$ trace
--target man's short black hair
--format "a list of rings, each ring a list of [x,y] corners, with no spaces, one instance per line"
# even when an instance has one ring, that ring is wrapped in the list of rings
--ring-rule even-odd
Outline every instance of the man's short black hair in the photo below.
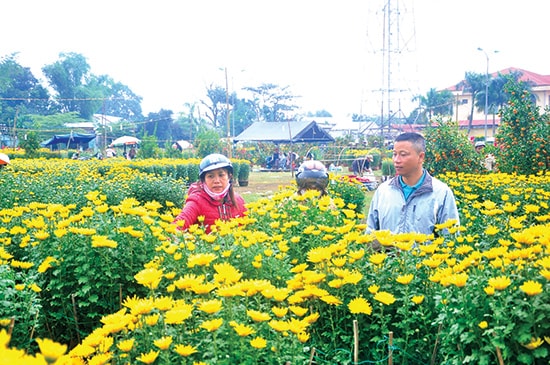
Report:
[[[410,142],[415,146],[419,153],[420,152],[425,152],[425,139],[421,134],[412,132],[406,132],[401,134],[396,137],[395,142],[399,142],[406,141]]]

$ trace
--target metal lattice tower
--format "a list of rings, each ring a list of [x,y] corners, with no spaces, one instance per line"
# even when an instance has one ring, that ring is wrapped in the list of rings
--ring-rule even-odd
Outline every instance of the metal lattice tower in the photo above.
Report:
[[[367,22],[367,46],[368,50],[367,61],[369,68],[367,75],[366,86],[368,98],[365,102],[367,110],[371,113],[380,115],[381,133],[386,126],[389,132],[392,124],[409,115],[413,111],[412,99],[418,92],[416,49],[416,36],[414,14],[414,0],[370,0]]]

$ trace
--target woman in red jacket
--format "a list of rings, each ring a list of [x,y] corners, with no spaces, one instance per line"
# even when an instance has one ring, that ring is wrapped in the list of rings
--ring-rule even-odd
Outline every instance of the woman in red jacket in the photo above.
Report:
[[[182,210],[175,219],[173,223],[177,224],[179,230],[185,230],[192,225],[201,223],[204,226],[207,233],[211,231],[211,227],[218,220],[228,220],[232,218],[243,216],[246,211],[244,199],[240,195],[234,191],[232,183],[233,175],[233,168],[231,162],[226,156],[219,154],[212,154],[205,157],[201,162],[199,166],[199,181],[190,185],[188,192],[186,201]],[[203,216],[203,220],[198,218]]]

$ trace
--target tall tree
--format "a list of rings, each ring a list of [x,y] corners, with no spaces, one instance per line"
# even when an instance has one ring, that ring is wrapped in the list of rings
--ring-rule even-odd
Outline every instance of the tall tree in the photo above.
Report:
[[[155,136],[160,146],[164,146],[166,142],[172,141],[172,128],[173,120],[172,118],[173,112],[170,110],[161,109],[158,113],[149,113],[146,119],[145,123],[140,124],[140,128],[138,130],[138,134],[141,136]]]
[[[119,82],[115,82],[112,78],[106,75],[102,75],[98,76],[92,75],[89,85],[94,89],[98,89],[101,90],[100,94],[104,98],[97,105],[94,112],[119,117],[131,121],[135,121],[143,118],[141,104],[142,98],[138,96],[127,86]]]
[[[226,89],[219,86],[215,86],[211,84],[207,89],[207,96],[209,101],[200,100],[202,104],[207,108],[207,112],[204,114],[211,123],[214,128],[220,128],[225,125],[225,121],[224,116],[227,115],[223,112],[228,110],[229,97],[228,97]]]
[[[453,105],[454,97],[452,93],[448,90],[437,91],[435,88],[431,88],[425,96],[421,95],[415,95],[411,101],[419,103],[419,107],[412,113],[415,113],[417,122],[424,124],[429,123],[435,115],[445,116],[452,115],[453,111]]]
[[[477,96],[480,92],[484,91],[486,86],[487,80],[487,75],[471,72],[465,72],[465,79],[460,83],[457,86],[458,89],[463,89],[471,93],[471,110],[469,116],[469,120],[467,133],[469,134],[472,128],[473,120],[473,116],[475,103]]]
[[[289,86],[283,87],[270,83],[268,84],[263,84],[258,87],[246,87],[245,89],[255,94],[254,101],[257,107],[257,116],[261,118],[263,121],[272,122],[287,120],[293,117],[290,113],[298,107],[292,104],[293,100],[299,96],[292,95],[289,90]]]
[[[30,127],[24,123],[29,122],[26,114],[30,113],[43,114],[47,114],[51,112],[51,106],[49,100],[49,92],[39,82],[34,76],[29,68],[24,67],[19,64],[16,59],[16,54],[12,54],[0,59],[0,123],[13,125],[12,124],[16,119],[18,127]]]
[[[56,101],[61,112],[78,112],[81,117],[87,120],[91,120],[94,113],[102,113],[133,120],[142,119],[142,113],[140,104],[141,98],[133,93],[127,86],[116,82],[111,77],[104,75],[96,76],[90,72],[91,68],[83,55],[75,53],[60,53],[60,59],[52,64],[44,66],[42,70],[50,85],[56,91]]]

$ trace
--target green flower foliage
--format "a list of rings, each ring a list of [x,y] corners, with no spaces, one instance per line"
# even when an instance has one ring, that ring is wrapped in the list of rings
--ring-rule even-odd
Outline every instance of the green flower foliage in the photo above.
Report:
[[[531,98],[530,94],[523,83],[510,81],[505,86],[505,91],[509,96],[508,104],[501,113],[501,123],[496,138],[501,150],[497,156],[500,171],[510,173],[527,174],[535,174],[540,171],[550,169],[550,146],[547,141],[550,133],[550,114],[548,110],[541,114],[540,109]]]
[[[433,175],[443,174],[449,172],[479,173],[483,171],[481,156],[477,154],[472,144],[465,133],[459,130],[458,122],[446,121],[438,117],[435,121],[437,125],[433,127],[428,127],[425,132],[426,144],[426,156],[424,166]]]

